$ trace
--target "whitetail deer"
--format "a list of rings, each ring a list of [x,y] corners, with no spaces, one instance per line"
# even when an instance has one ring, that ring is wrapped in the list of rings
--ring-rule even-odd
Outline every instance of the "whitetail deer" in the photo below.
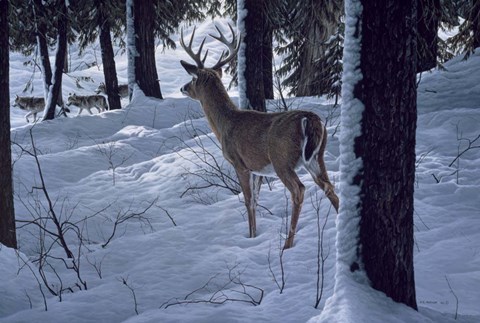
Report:
[[[192,81],[182,87],[181,92],[193,99],[200,101],[210,126],[220,143],[224,157],[232,164],[236,172],[243,192],[248,215],[250,237],[256,237],[256,223],[255,212],[262,176],[273,176],[277,175],[291,193],[293,207],[290,228],[283,249],[292,248],[298,220],[304,198],[305,188],[296,173],[297,168],[305,168],[324,192],[338,213],[339,200],[329,179],[324,163],[323,156],[327,140],[326,128],[317,114],[305,111],[292,111],[276,113],[264,113],[251,110],[239,110],[230,99],[221,79],[222,73],[221,68],[235,57],[238,51],[240,42],[232,27],[229,25],[233,38],[231,42],[227,40],[221,30],[216,26],[219,36],[209,35],[228,47],[228,52],[224,51],[215,65],[210,68],[203,66],[209,50],[201,59],[205,37],[201,43],[196,54],[192,51],[192,44],[195,33],[194,29],[188,46],[186,46],[181,32],[180,44],[197,65],[192,65],[182,60],[181,64],[192,77]],[[260,175],[255,181],[253,174]]]

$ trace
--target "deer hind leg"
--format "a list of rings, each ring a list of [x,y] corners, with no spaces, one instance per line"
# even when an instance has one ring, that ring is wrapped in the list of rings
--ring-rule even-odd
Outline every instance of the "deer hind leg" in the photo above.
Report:
[[[244,195],[245,205],[247,209],[249,226],[249,237],[251,238],[256,237],[256,215],[255,213],[257,197],[258,197],[258,191],[255,185],[255,181],[253,177],[254,176],[250,171],[242,169],[243,170],[236,170],[242,191]]]
[[[292,213],[290,226],[286,241],[285,242],[284,249],[290,249],[293,245],[294,239],[299,218],[304,198],[305,187],[302,183],[293,169],[286,172],[276,173],[289,191],[290,191],[292,200]]]
[[[322,154],[319,154],[317,158],[312,158],[310,163],[305,165],[308,171],[311,175],[317,185],[322,189],[336,211],[338,214],[339,204],[339,199],[334,190],[334,185],[330,182],[326,168],[324,162]]]

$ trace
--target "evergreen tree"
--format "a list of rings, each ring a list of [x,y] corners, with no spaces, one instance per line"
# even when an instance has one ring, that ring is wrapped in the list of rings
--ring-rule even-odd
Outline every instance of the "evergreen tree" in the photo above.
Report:
[[[477,47],[480,47],[480,1],[476,0],[463,0],[459,2],[458,9],[459,15],[465,19],[463,23],[459,27],[459,33],[449,40],[449,44],[453,49],[455,51],[461,51],[465,52],[464,58],[466,59],[474,52]]]
[[[14,208],[12,173],[10,133],[10,111],[9,78],[9,35],[8,12],[8,0],[0,0],[0,170],[1,168],[0,177],[0,244],[13,248],[17,248],[16,232]]]
[[[316,64],[323,60],[326,51],[325,42],[339,30],[341,22],[340,17],[343,12],[343,0],[330,1],[320,0],[309,1],[305,0],[300,1],[288,0],[283,2],[279,10],[281,22],[281,33],[277,33],[278,39],[281,46],[277,49],[278,54],[285,56],[283,64],[278,71],[280,76],[284,77],[283,85],[291,88],[290,94],[297,96],[323,95],[330,92],[330,88],[325,88],[325,77],[331,74],[330,65]]]
[[[336,105],[341,94],[343,63],[342,59],[343,55],[344,29],[344,24],[340,23],[335,34],[331,35],[329,39],[324,44],[325,53],[314,63],[314,67],[318,75],[319,88],[325,89],[322,94],[326,94],[328,98],[335,98],[335,103]]]
[[[417,3],[417,33],[418,49],[417,72],[425,71],[433,68],[437,65],[438,39],[438,32],[441,15],[440,0],[418,0]]]

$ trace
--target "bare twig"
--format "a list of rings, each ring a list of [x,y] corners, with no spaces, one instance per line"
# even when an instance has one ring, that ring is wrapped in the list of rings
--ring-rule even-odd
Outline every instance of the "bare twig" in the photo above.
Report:
[[[284,261],[283,263],[284,248],[280,247],[279,257],[280,271],[280,279],[278,278],[277,277],[272,267],[271,256],[271,248],[269,248],[269,251],[267,257],[269,271],[275,284],[276,284],[279,290],[279,293],[282,294],[285,287],[286,280],[285,278]],[[281,246],[283,244],[282,240],[281,242]]]
[[[138,304],[136,295],[135,290],[129,283],[128,281],[128,277],[126,278],[121,277],[117,279],[128,288],[131,292],[133,297],[134,303],[134,309],[136,314],[139,315],[138,308]]]
[[[158,198],[149,203],[145,208],[140,211],[136,212],[132,212],[130,208],[125,211],[122,209],[119,210],[113,222],[113,226],[112,231],[108,238],[106,240],[101,246],[104,248],[110,243],[116,234],[119,226],[128,221],[135,220],[140,222],[145,223],[151,228],[150,219],[147,217],[145,215],[150,208],[157,202]],[[107,220],[111,220],[108,217]]]
[[[48,311],[48,308],[46,296],[43,290],[42,285],[34,270],[32,268],[27,260],[23,259],[23,258],[18,251],[19,250],[15,250],[17,256],[19,260],[21,260],[23,264],[24,265],[20,266],[19,271],[26,267],[32,274],[36,281],[42,296],[45,311]],[[30,303],[30,308],[31,306],[31,301]],[[28,293],[27,296],[28,298]]]
[[[455,316],[455,320],[457,319],[458,315],[458,309],[459,301],[457,296],[453,290],[450,283],[448,278],[446,274],[445,277],[445,278],[451,293],[452,293],[456,301]]]
[[[463,154],[472,149],[479,149],[480,147],[480,145],[475,145],[475,144],[480,138],[480,134],[479,134],[472,140],[468,138],[458,137],[457,135],[457,140],[460,141],[467,141],[467,147],[465,148],[460,152],[460,146],[458,147],[459,149],[459,151],[457,155],[448,166],[451,167]]]
[[[325,263],[329,255],[329,251],[325,253],[324,244],[324,235],[326,227],[331,210],[331,205],[330,205],[324,221],[321,224],[320,217],[320,209],[321,203],[323,199],[318,197],[318,191],[316,191],[314,195],[312,194],[310,198],[312,206],[316,213],[317,221],[317,268],[316,291],[316,295],[314,307],[318,308],[323,295],[325,277],[324,276],[325,267]]]
[[[205,284],[186,295],[183,299],[173,298],[163,303],[160,307],[165,309],[171,306],[185,304],[196,304],[203,303],[220,305],[229,302],[236,302],[247,303],[255,306],[260,305],[263,299],[264,293],[263,289],[260,288],[253,285],[244,283],[241,279],[241,275],[244,271],[235,271],[238,266],[238,263],[232,267],[227,266],[228,272],[227,278],[225,282],[217,287],[211,293],[211,284],[212,286],[217,278],[221,275],[218,273],[209,278]],[[208,293],[205,297],[194,298],[194,295],[204,291]],[[255,297],[251,294],[255,291],[259,293],[257,297]]]
[[[123,149],[114,141],[109,142],[105,143],[106,142],[99,143],[92,139],[95,143],[97,147],[97,151],[103,156],[104,156],[109,166],[108,169],[112,169],[112,179],[114,187],[116,183],[116,169],[124,165],[134,154],[133,151],[131,154],[127,155],[123,153]]]

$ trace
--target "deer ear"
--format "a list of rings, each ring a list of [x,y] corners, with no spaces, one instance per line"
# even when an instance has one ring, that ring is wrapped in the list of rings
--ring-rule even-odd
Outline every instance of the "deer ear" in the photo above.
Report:
[[[198,67],[194,65],[188,63],[182,60],[180,62],[181,64],[187,72],[189,74],[194,77],[199,77],[197,76],[198,68]]]

